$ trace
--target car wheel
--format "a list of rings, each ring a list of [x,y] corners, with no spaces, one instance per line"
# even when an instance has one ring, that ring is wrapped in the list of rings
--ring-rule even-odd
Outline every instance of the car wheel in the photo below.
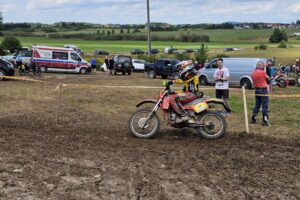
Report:
[[[122,71],[122,75],[125,75],[126,74],[125,71]]]
[[[204,85],[204,86],[208,85],[208,81],[206,76],[200,76],[199,79],[200,85]]]
[[[169,77],[166,75],[162,75],[161,78],[163,79],[167,79]]]
[[[3,76],[7,75],[6,74],[3,70],[0,70],[0,81],[4,80]]]
[[[148,73],[149,78],[154,79],[156,78],[156,72],[154,70],[150,70]]]
[[[81,68],[80,70],[80,74],[87,74],[88,72],[86,68]]]
[[[128,75],[131,75],[131,71],[128,71]]]
[[[252,84],[249,78],[243,78],[240,82],[241,87],[243,87],[243,86],[247,89],[251,89],[252,88]]]

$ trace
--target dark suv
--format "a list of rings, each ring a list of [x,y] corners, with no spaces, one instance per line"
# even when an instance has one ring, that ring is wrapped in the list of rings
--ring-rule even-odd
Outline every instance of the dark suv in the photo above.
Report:
[[[156,63],[150,64],[152,63],[146,63],[145,66],[145,72],[148,74],[149,78],[153,79],[157,77],[155,76],[160,76],[164,79],[168,78],[169,76],[173,78],[176,78],[178,75],[180,70],[178,65],[180,62],[179,60],[175,59],[160,59],[155,62]]]
[[[132,75],[131,74],[134,69],[132,59],[130,56],[127,56],[119,55],[114,57],[114,63],[113,74],[115,74],[115,76],[118,72],[122,72],[123,76],[124,75],[127,73],[128,75]]]
[[[0,80],[3,80],[3,78],[1,78],[1,76],[13,76],[14,74],[14,69],[12,64],[1,59],[0,58]]]
[[[132,55],[141,55],[145,53],[145,52],[140,49],[132,49],[131,52]]]

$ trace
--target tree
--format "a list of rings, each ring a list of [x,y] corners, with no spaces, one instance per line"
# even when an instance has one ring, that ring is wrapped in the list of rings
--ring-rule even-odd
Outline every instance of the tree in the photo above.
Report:
[[[122,27],[120,30],[121,35],[122,34],[124,33],[124,29]]]
[[[288,41],[288,36],[285,30],[280,30],[279,28],[275,28],[277,29],[274,29],[273,33],[270,38],[269,41],[272,43],[278,43],[282,41],[282,40],[287,41]]]
[[[12,36],[5,36],[2,41],[1,46],[2,49],[6,49],[10,51],[10,52],[14,52],[12,51],[20,49],[22,48],[21,42],[16,37]]]
[[[296,23],[298,25],[300,25],[300,20],[297,20]]]
[[[116,34],[115,33],[115,30],[113,28],[112,30],[112,35]]]
[[[204,44],[202,44],[201,47],[196,54],[196,60],[203,65],[208,58],[209,57],[208,52],[208,47]]]
[[[0,14],[0,37],[2,35],[1,31],[3,30],[3,19],[1,11]]]
[[[105,30],[102,30],[102,34],[105,35]]]
[[[109,29],[107,32],[107,35],[110,35],[111,33]]]
[[[128,27],[127,31],[128,35],[130,33],[130,29]]]

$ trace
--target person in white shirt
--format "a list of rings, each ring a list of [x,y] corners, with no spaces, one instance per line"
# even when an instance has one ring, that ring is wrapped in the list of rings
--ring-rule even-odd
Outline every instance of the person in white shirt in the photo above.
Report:
[[[218,69],[215,71],[214,75],[214,79],[216,83],[215,85],[216,93],[216,98],[222,99],[227,102],[229,97],[229,85],[230,75],[229,70],[225,67],[224,66],[222,57],[217,60]]]

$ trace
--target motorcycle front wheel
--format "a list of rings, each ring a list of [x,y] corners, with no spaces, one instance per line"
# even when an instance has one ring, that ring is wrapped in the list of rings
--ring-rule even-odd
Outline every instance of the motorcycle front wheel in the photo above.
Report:
[[[33,70],[33,74],[36,76],[40,76],[42,72],[41,73],[41,68],[39,67],[35,67]]]
[[[226,127],[227,127],[225,118],[220,114],[214,111],[209,110],[199,115],[197,120],[201,125],[202,126],[197,129],[201,136],[207,139],[216,139],[220,138],[224,136],[226,132]]]
[[[151,113],[151,110],[145,109],[140,109],[142,110],[138,110],[134,113],[132,115],[129,120],[128,124],[130,133],[133,136],[137,138],[144,139],[149,139],[154,138],[158,135],[160,126],[160,122],[159,118],[156,113],[152,114],[152,115],[146,123],[147,118],[148,118]]]
[[[283,79],[279,79],[281,80],[276,81],[276,85],[280,87],[281,88],[286,88],[287,86],[287,84],[285,80]]]

